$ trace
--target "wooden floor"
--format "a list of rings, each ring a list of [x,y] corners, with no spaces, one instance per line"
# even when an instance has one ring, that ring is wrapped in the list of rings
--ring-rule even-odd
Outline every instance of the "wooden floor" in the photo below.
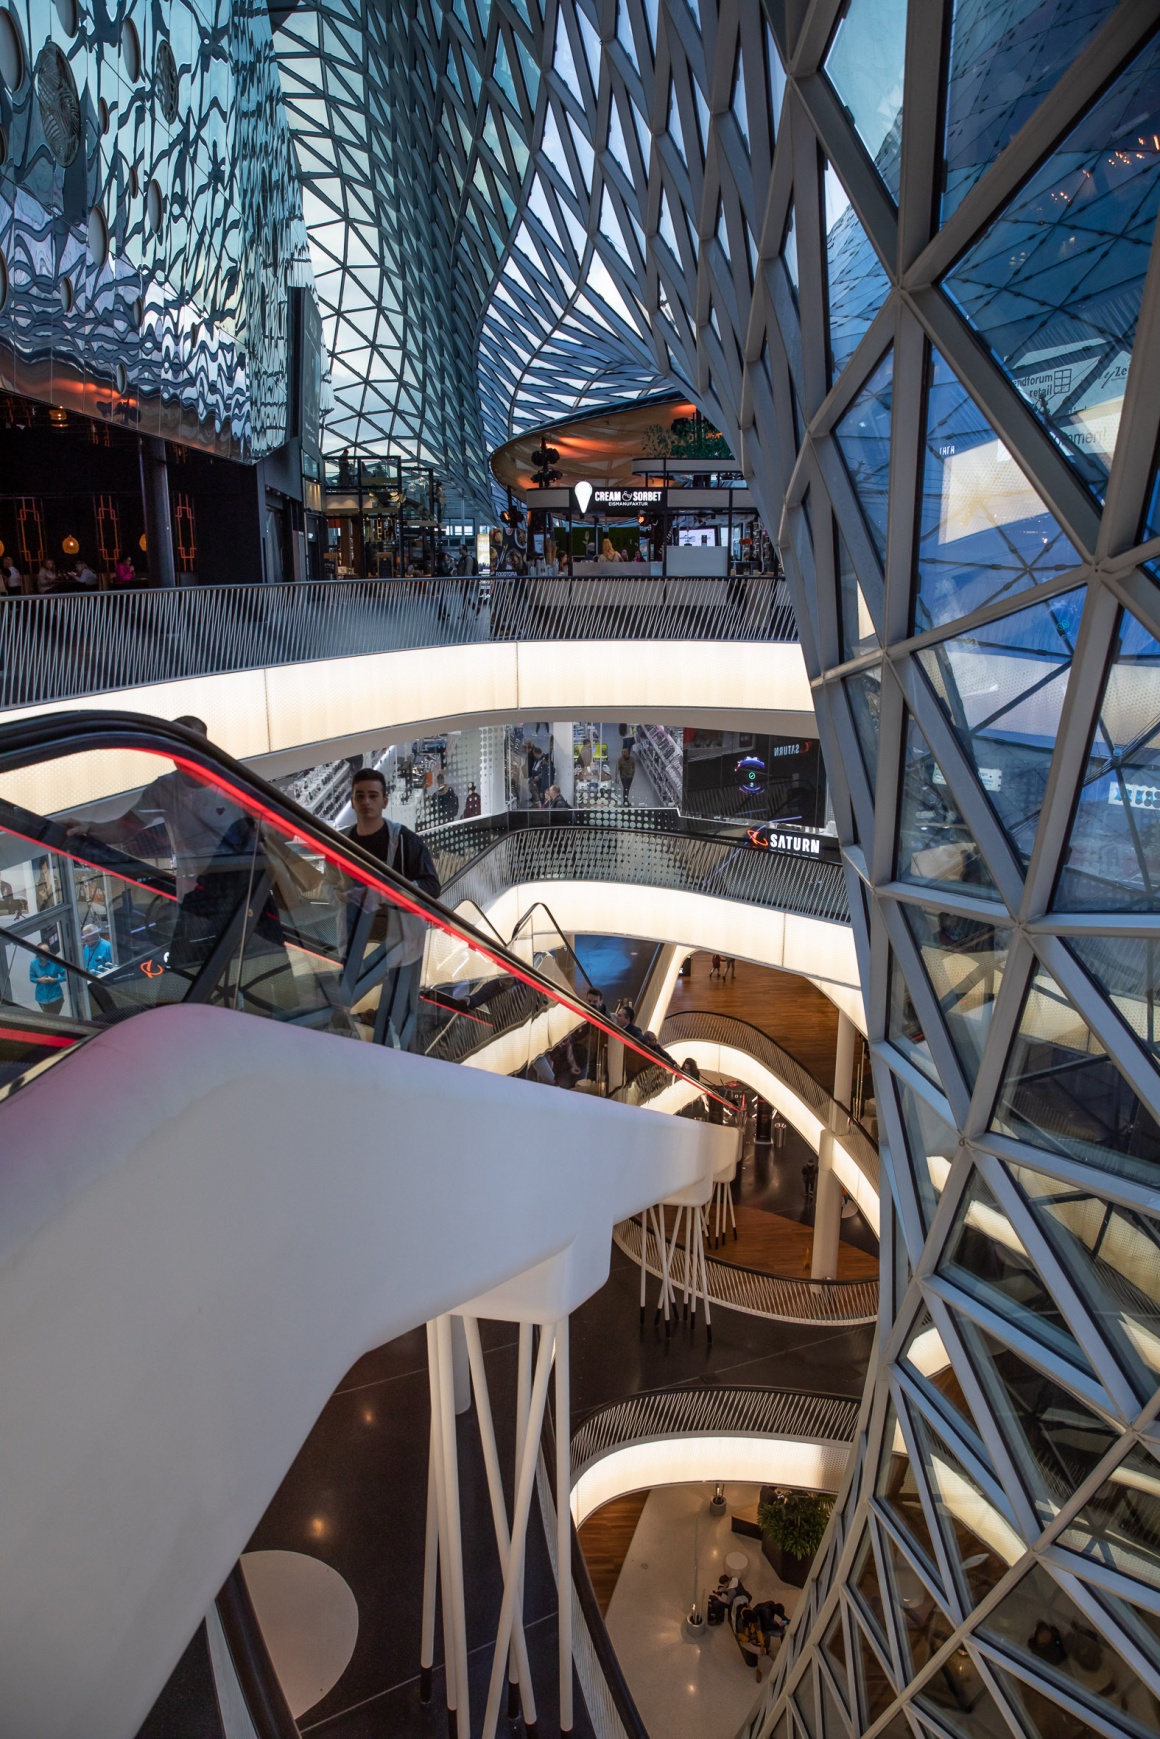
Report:
[[[597,1510],[579,1529],[579,1539],[602,1617],[606,1615],[637,1526],[649,1495],[648,1489],[617,1498]]]
[[[688,1011],[705,1011],[733,1016],[758,1028],[789,1052],[826,1088],[833,1088],[838,1013],[834,1004],[805,977],[741,961],[735,962],[734,975],[725,981],[709,977],[712,955],[698,951],[692,955],[690,978],[679,978],[667,1013],[671,1015]]]
[[[718,1260],[786,1277],[809,1274],[812,1249],[813,1227],[769,1211],[740,1204],[735,1209],[738,1235],[735,1241],[730,1227],[721,1246],[706,1245],[706,1252]],[[878,1257],[843,1242],[839,1244],[838,1280],[875,1279],[879,1273]],[[676,1209],[666,1209],[666,1226],[670,1239],[675,1222]]]

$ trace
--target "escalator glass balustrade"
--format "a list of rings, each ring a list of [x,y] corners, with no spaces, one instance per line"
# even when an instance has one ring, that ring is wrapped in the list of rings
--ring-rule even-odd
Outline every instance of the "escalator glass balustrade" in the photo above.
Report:
[[[573,1090],[608,1094],[610,1053],[615,1076],[656,1064],[657,1058],[597,1012],[598,1001],[565,937],[549,922],[528,930],[513,950],[462,921],[190,730],[130,715],[79,713],[22,721],[0,730],[0,1092],[10,1092],[92,1035],[130,1016],[177,1002],[197,1002]]]

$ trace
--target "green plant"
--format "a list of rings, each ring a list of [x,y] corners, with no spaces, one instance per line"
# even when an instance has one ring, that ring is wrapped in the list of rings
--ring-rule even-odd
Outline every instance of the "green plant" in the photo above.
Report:
[[[758,1522],[766,1538],[792,1557],[809,1558],[816,1553],[823,1539],[833,1506],[833,1498],[827,1495],[800,1491],[787,1491],[760,1505],[758,1512]]]

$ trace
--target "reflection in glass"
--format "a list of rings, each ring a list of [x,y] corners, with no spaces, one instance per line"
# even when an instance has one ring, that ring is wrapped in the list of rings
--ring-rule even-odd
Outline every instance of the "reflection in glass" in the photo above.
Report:
[[[836,530],[837,559],[840,601],[842,657],[848,660],[878,649],[880,642],[844,537],[840,530]]]
[[[1001,1715],[975,1663],[965,1646],[959,1645],[943,1666],[924,1686],[917,1700],[919,1710],[927,1704],[940,1721],[967,1739],[1011,1739],[1011,1729]],[[1067,1739],[1087,1739],[1083,1731],[1068,1731]]]
[[[781,253],[781,257],[796,305],[799,287],[799,273],[795,221],[795,209],[791,202]]]
[[[1076,566],[1081,559],[1027,478],[938,351],[931,349],[917,566],[916,632],[946,623],[989,603],[1004,599]]]
[[[859,1697],[862,1707],[864,1722],[868,1725],[878,1718],[895,1699],[896,1691],[878,1656],[859,1623],[852,1618],[851,1628],[855,1643]]]
[[[1089,1367],[1062,1314],[1012,1224],[978,1171],[972,1175],[957,1215],[940,1271],[955,1283],[1012,1322],[1014,1326],[1040,1340],[1088,1373]]]
[[[1156,1058],[1160,1057],[1160,942],[1153,936],[1119,937],[1098,936],[1073,939],[1069,945],[1107,997],[1136,1039]]]
[[[918,1375],[934,1387],[956,1412],[959,1423],[975,1441],[980,1453],[984,1451],[969,1404],[962,1390],[948,1351],[928,1310],[924,1307],[920,1313],[903,1354],[904,1359]]]
[[[1154,1180],[1160,1159],[1160,1129],[1098,1040],[1044,968],[1040,967],[1031,982],[994,1115],[994,1126],[1001,1131],[1128,1176]]]
[[[882,1529],[880,1535],[888,1562],[897,1629],[902,1633],[904,1660],[909,1657],[910,1672],[917,1672],[926,1664],[954,1627],[938,1606],[935,1597],[914,1567],[901,1551],[888,1530]]]
[[[824,173],[827,278],[831,379],[835,379],[850,358],[890,291],[889,280],[833,166],[826,162]]]
[[[1059,1543],[1119,1572],[1160,1587],[1160,1464],[1144,1447],[1136,1445],[1125,1456],[1059,1536]]]
[[[919,659],[964,748],[995,811],[1024,861],[1030,858],[1066,691],[1084,599],[1082,590],[1050,599],[919,653]]]
[[[904,974],[897,960],[892,957],[890,972],[890,998],[888,1014],[887,1038],[907,1059],[941,1089],[941,1083],[921,1021],[913,1004]]]
[[[1010,1166],[1010,1170],[1053,1248],[1085,1300],[1088,1310],[1115,1345],[1142,1398],[1153,1394],[1160,1371],[1160,1223],[1140,1211],[1116,1204],[1079,1185],[1054,1179],[1027,1166]]]
[[[1082,1719],[1071,1706],[1064,1708],[1037,1685],[1033,1685],[989,1660],[989,1665],[1005,1693],[1009,1706],[1032,1739],[1104,1739],[1104,1729],[1098,1729]]]
[[[867,1530],[855,1562],[851,1580],[878,1639],[885,1650],[887,1628],[884,1604],[875,1561],[871,1537]]]
[[[1160,704],[1156,682],[1160,671],[1160,645],[1129,612],[1122,613],[1113,660],[1108,673],[1055,903],[1062,909],[1132,911],[1160,909]]]
[[[960,891],[990,898],[998,897],[975,840],[951,794],[944,775],[914,717],[908,714],[904,756],[899,829],[898,877],[925,886],[947,885]]]
[[[836,1610],[822,1640],[822,1648],[840,1684],[846,1684],[846,1650],[840,1605]]]
[[[889,351],[835,428],[835,437],[880,559],[885,562],[893,369],[893,352]]]
[[[874,665],[845,679],[845,687],[862,757],[871,787],[875,784],[877,773],[882,672],[880,665]]]
[[[1097,1618],[1099,1609],[1093,1599],[1079,1609],[1044,1567],[1035,1564],[986,1617],[981,1632],[1017,1655],[1046,1682],[1122,1722],[1126,1713],[1132,1724],[1154,1732],[1159,1711],[1156,1700],[1099,1629]],[[1054,1705],[1037,1708],[1034,1692],[1020,1686],[1026,1706],[1043,1737],[1067,1732]]]
[[[1012,0],[998,6],[994,0],[955,0],[946,109],[945,182],[940,215],[945,221],[1018,130],[1116,4],[1116,0]]]
[[[900,161],[907,0],[848,0],[824,64],[827,76],[848,111],[865,148],[896,202],[899,195]]]
[[[941,1196],[960,1142],[958,1131],[929,1106],[926,1101],[905,1082],[895,1076],[895,1085],[903,1118],[911,1162],[910,1171],[917,1184],[920,1202],[928,1228]]]
[[[960,1584],[971,1605],[977,1605],[1023,1554],[1025,1547],[1006,1516],[925,1417],[912,1408],[912,1420],[921,1443],[935,1503],[953,1564],[959,1573]]]
[[[1008,951],[1008,933],[974,919],[947,912],[933,912],[905,903],[901,908],[921,955],[954,1047],[970,1086],[981,1060],[994,1005],[1002,980]]]
[[[1014,1350],[988,1332],[963,1323],[994,1416],[1027,1475],[1043,1525],[1050,1522],[1116,1441],[1117,1430],[1055,1381],[1020,1357]]]
[[[1101,499],[1115,448],[1160,191],[1160,44],[1154,38],[1012,200],[1010,205],[943,282],[946,289],[1085,480]]]
[[[882,1460],[877,1487],[877,1493],[898,1526],[916,1550],[919,1557],[933,1574],[937,1559],[904,1436],[895,1409],[892,1404],[888,1409],[884,1428]]]

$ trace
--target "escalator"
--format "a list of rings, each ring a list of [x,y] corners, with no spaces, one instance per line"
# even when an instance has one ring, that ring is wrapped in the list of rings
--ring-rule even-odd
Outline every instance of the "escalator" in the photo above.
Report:
[[[569,1089],[603,1092],[609,1037],[635,1052],[640,1048],[593,1007],[592,988],[553,924],[535,926],[508,948],[447,910],[187,727],[132,715],[81,711],[20,721],[0,730],[0,1097],[12,1093],[98,1033],[141,1012],[176,1003],[203,1004]]]

